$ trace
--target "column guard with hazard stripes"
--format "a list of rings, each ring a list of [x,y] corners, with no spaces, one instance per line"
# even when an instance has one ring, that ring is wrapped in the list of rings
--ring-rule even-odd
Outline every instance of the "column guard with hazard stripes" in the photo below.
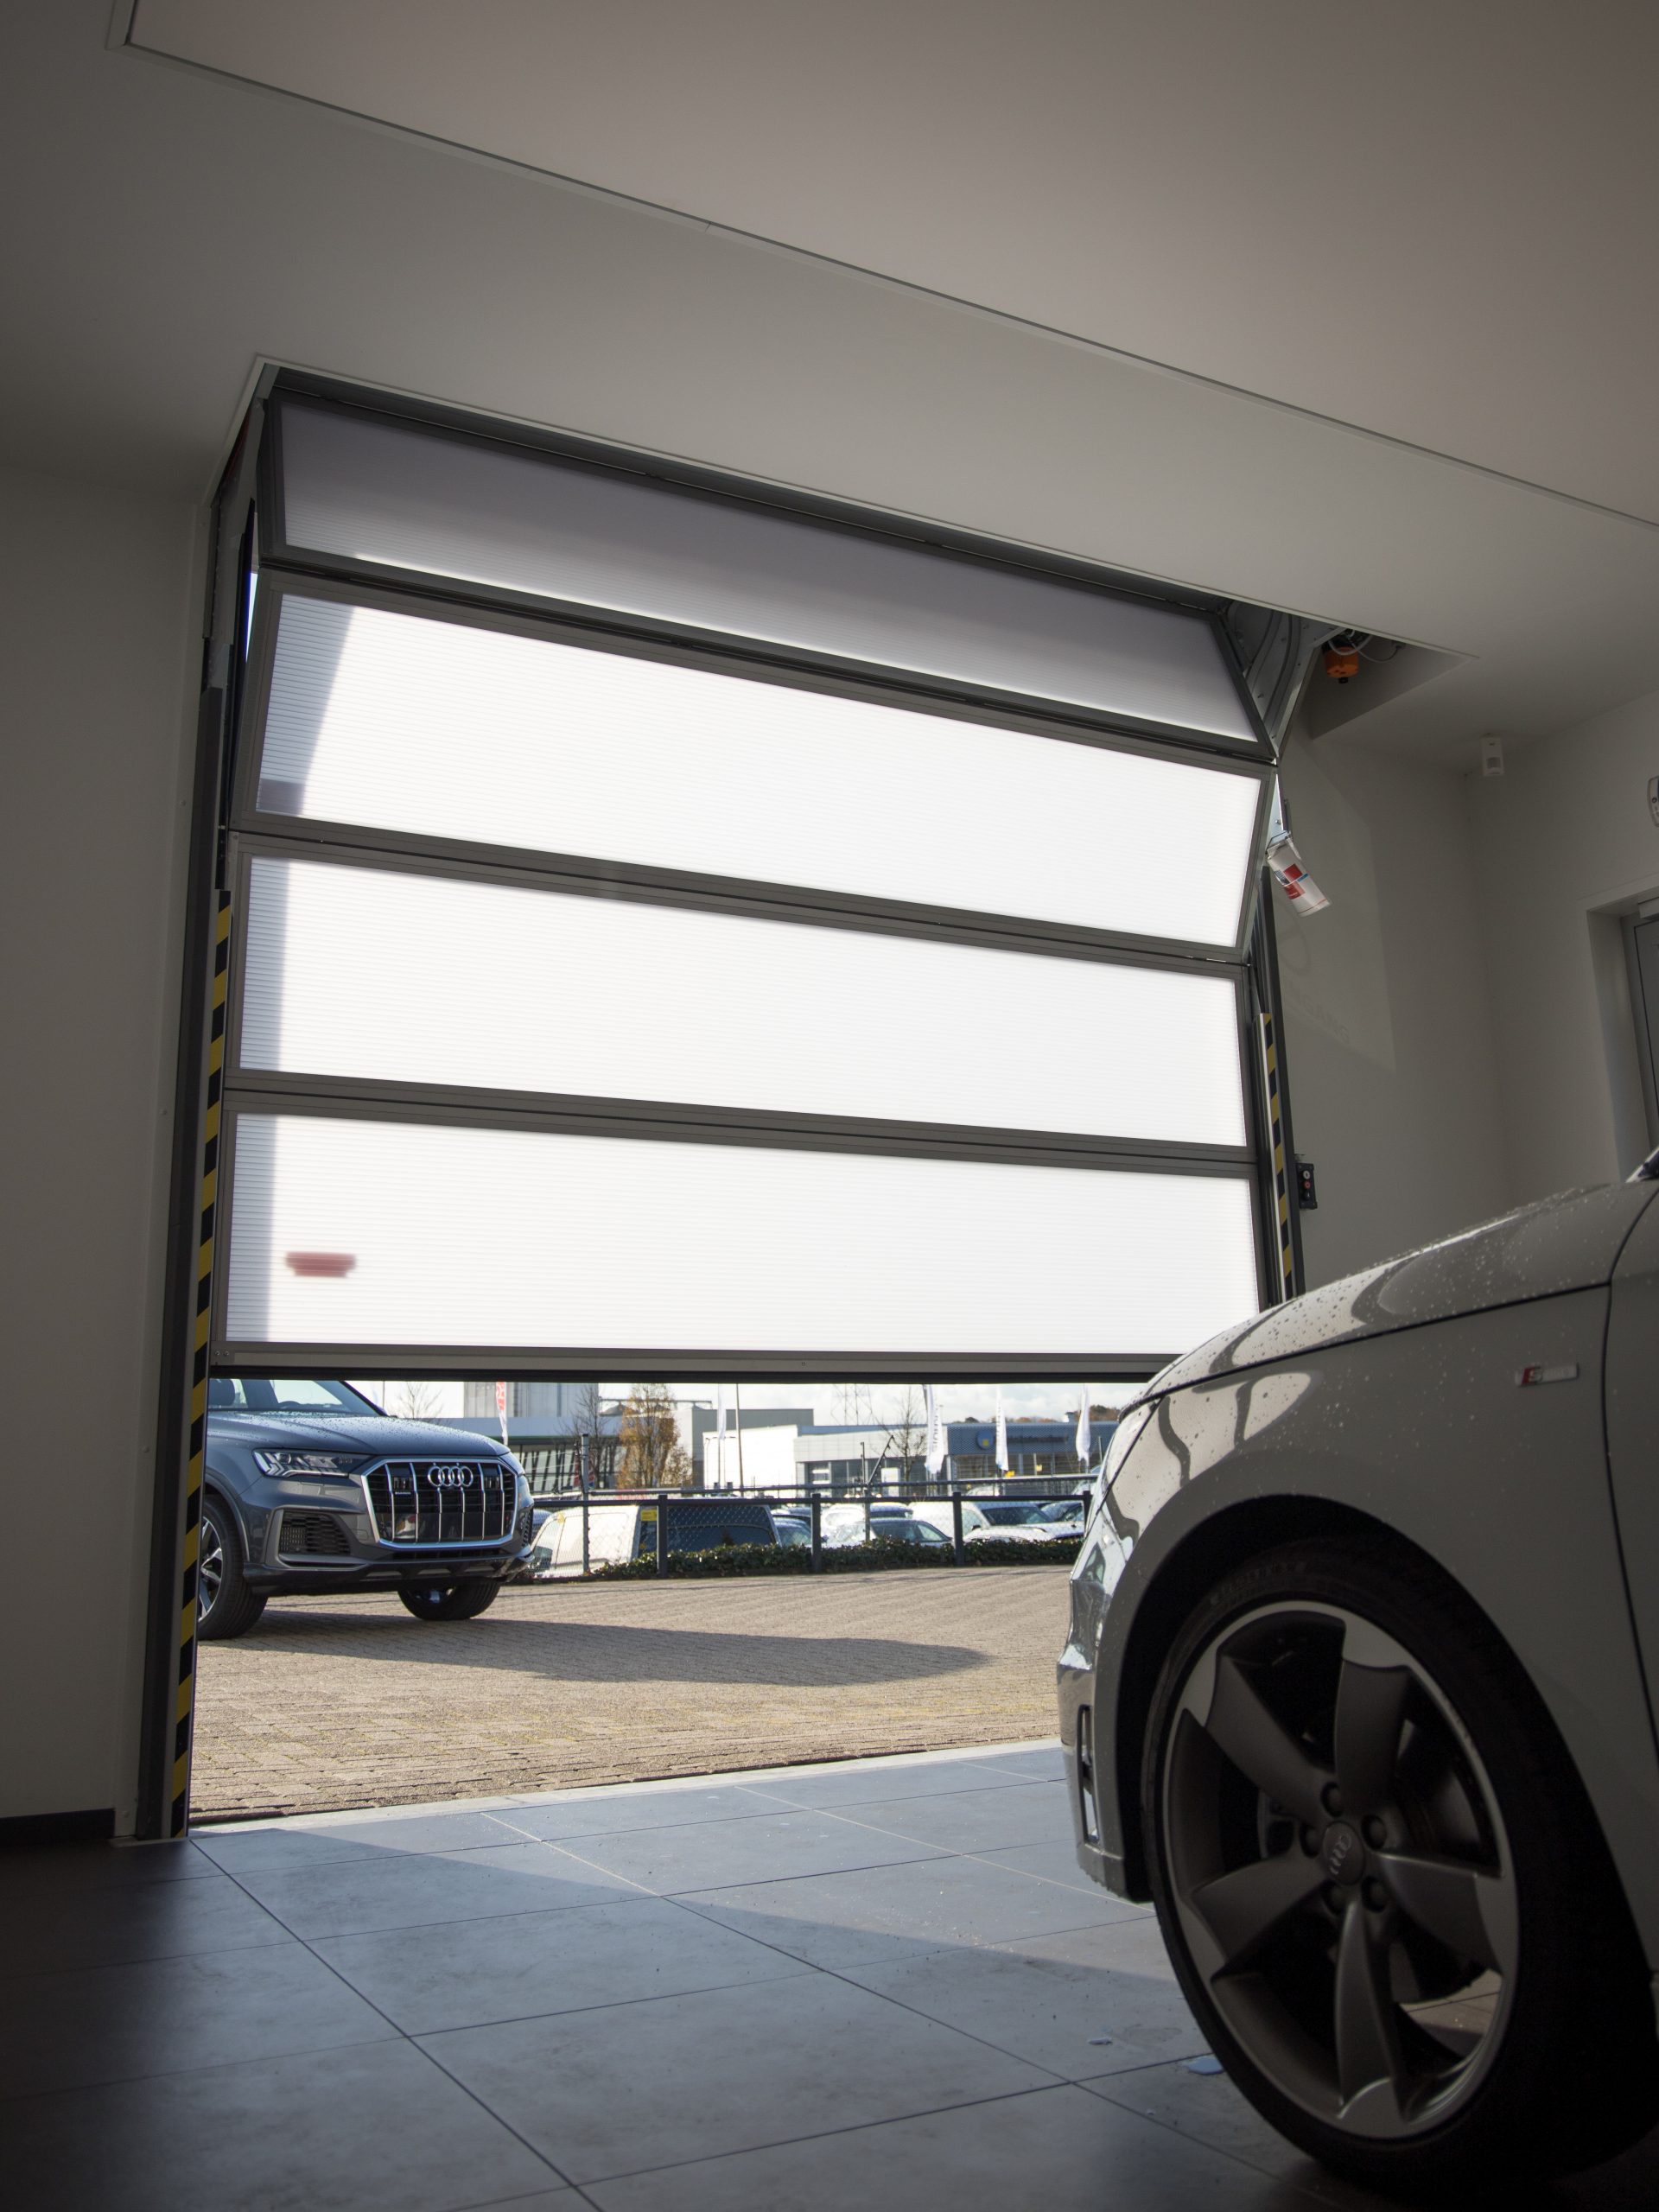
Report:
[[[1260,1016],[1264,1075],[1273,1177],[1273,1216],[1281,1293],[1286,1300],[1296,1295],[1299,1288],[1291,1213],[1292,1200],[1280,1077],[1278,1044],[1274,1016],[1265,1010]]]
[[[231,900],[221,893],[216,922],[196,1252],[194,1333],[192,1351],[188,1459],[185,1491],[178,1624],[178,1664],[169,1832],[175,1838],[184,1832],[187,1818],[196,1655],[197,1586],[206,1438],[212,1282],[224,1065],[231,923]]]

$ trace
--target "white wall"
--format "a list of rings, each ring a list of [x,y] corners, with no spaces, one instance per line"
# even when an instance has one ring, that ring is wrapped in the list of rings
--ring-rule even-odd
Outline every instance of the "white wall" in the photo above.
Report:
[[[1467,779],[1491,970],[1510,1179],[1516,1201],[1627,1174],[1648,1149],[1618,917],[1659,893],[1659,834],[1647,805],[1646,784],[1659,770],[1659,691],[1552,737],[1510,750],[1504,776]]]
[[[1293,831],[1307,868],[1332,904],[1306,918],[1274,894],[1294,1147],[1317,1170],[1319,1207],[1301,1220],[1307,1280],[1314,1286],[1501,1211],[1511,1201],[1503,1150],[1486,975],[1463,779],[1454,772],[1336,738],[1292,741],[1282,770]]]
[[[8,470],[0,474],[0,728],[4,729],[4,861],[0,867],[0,1028],[7,1071],[0,1090],[0,1393],[7,1428],[0,1478],[10,1571],[0,1620],[0,1678],[6,1685],[0,1817],[115,1808],[123,1826],[131,1822],[158,1354],[156,1301],[173,1069],[181,854],[198,518],[182,504]]]

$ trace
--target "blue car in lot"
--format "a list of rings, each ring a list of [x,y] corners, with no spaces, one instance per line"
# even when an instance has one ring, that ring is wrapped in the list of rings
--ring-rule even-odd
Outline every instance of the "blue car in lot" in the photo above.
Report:
[[[198,1636],[206,1641],[238,1637],[256,1624],[270,1597],[393,1589],[415,1618],[426,1622],[472,1619],[487,1608],[531,1541],[532,1508],[528,1485],[514,1457],[483,1436],[389,1415],[343,1381],[218,1377],[209,1382],[203,1498],[198,1555]]]

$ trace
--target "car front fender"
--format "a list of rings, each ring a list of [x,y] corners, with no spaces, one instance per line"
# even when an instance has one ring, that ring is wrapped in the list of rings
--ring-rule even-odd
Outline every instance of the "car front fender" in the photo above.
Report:
[[[1138,1781],[1146,1714],[1164,1652],[1206,1588],[1249,1556],[1287,1539],[1344,1525],[1414,1547],[1454,1580],[1491,1624],[1542,1699],[1580,1775],[1619,1870],[1650,1961],[1659,1959],[1659,1916],[1641,1874],[1659,1819],[1659,1775],[1623,1578],[1607,1474],[1600,1380],[1608,1299],[1605,1287],[1535,1300],[1333,1348],[1305,1359],[1192,1385],[1166,1396],[1123,1463],[1073,1573],[1071,1630],[1061,1666],[1062,1738],[1074,1748],[1077,1706],[1090,1702],[1102,1875],[1112,1887],[1135,1888],[1140,1856]],[[1535,1388],[1519,1379],[1531,1367],[1563,1376]]]

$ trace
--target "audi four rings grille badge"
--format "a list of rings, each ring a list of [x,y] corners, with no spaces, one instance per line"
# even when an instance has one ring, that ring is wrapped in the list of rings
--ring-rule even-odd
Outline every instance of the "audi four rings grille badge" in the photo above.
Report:
[[[429,1471],[429,1478],[435,1485],[446,1488],[462,1488],[469,1486],[474,1480],[474,1470],[469,1465],[458,1464],[435,1465]]]

